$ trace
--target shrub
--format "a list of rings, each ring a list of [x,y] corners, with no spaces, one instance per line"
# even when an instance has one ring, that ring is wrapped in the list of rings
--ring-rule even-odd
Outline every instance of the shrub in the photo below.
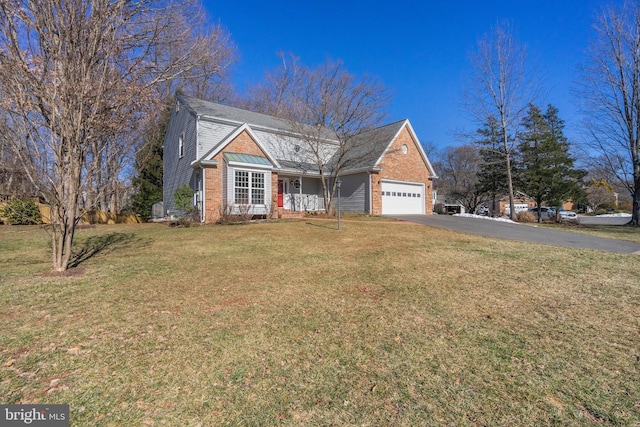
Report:
[[[174,204],[177,209],[183,212],[184,215],[186,216],[192,213],[194,209],[193,202],[193,197],[194,193],[190,186],[185,184],[175,190],[174,195]]]
[[[516,214],[516,219],[518,222],[527,223],[532,223],[536,221],[536,218],[534,214],[528,211],[521,211]]]
[[[6,202],[4,207],[0,210],[0,217],[4,217],[6,222],[13,225],[27,225],[40,224],[42,221],[42,217],[39,208],[33,200],[16,199]]]
[[[186,227],[193,225],[200,224],[200,217],[198,209],[193,204],[193,199],[194,193],[190,186],[185,184],[175,190],[174,195],[174,204],[181,214],[177,222],[171,225],[185,226]]]
[[[218,223],[224,225],[243,223],[247,223],[253,218],[253,214],[251,212],[251,205],[226,205],[223,207],[221,207],[220,212]]]

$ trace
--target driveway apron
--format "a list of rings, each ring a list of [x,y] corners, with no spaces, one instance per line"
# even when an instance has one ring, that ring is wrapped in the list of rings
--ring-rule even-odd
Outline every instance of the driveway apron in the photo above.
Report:
[[[434,227],[495,238],[551,245],[565,247],[597,250],[616,253],[640,254],[640,244],[628,241],[605,238],[570,232],[520,224],[477,218],[463,217],[447,215],[394,215],[393,218],[403,221],[412,222]]]

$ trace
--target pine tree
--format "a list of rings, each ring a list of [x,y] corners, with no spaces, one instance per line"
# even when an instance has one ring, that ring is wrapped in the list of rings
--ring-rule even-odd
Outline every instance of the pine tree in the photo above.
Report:
[[[504,150],[503,137],[501,129],[495,117],[489,116],[483,128],[477,130],[478,138],[475,143],[480,146],[479,154],[481,158],[481,162],[477,185],[478,193],[486,194],[491,201],[491,215],[496,216],[494,210],[496,209],[498,196],[508,191],[506,168],[506,158]]]
[[[132,181],[135,191],[131,199],[131,210],[135,213],[140,215],[143,219],[148,220],[151,216],[152,204],[162,201],[163,197],[163,146],[164,138],[169,122],[172,102],[168,102],[155,123],[150,126],[144,136],[140,148],[136,154],[135,167],[137,173]]]
[[[564,123],[558,116],[558,110],[550,104],[544,114],[537,106],[530,104],[526,117],[522,121],[523,132],[519,136],[518,148],[519,154],[517,161],[517,185],[527,194],[535,200],[538,207],[545,203],[555,206],[559,206],[568,199],[579,195],[581,190],[580,181],[584,176],[584,172],[574,168],[574,160],[569,154],[569,144],[563,133]]]

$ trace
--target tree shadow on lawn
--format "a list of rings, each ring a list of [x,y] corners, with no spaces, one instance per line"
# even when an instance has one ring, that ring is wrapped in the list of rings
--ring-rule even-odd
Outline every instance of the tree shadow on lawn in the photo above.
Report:
[[[306,224],[312,226],[321,228],[337,230],[337,223],[335,222],[329,222],[319,221],[315,222],[307,221]]]
[[[143,239],[133,233],[123,233],[116,232],[108,234],[90,237],[84,241],[82,246],[76,253],[75,249],[69,262],[69,268],[73,268],[77,267],[84,262],[99,254],[104,254],[112,252],[119,249],[130,248],[137,246],[141,247]]]

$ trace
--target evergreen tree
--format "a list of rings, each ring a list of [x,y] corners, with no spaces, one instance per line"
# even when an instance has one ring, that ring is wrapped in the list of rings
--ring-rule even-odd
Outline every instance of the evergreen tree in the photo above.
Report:
[[[480,147],[479,152],[481,158],[481,162],[478,175],[477,192],[481,194],[486,194],[491,203],[491,215],[495,216],[496,212],[494,212],[497,207],[498,196],[508,192],[506,165],[506,157],[504,149],[503,138],[502,132],[498,122],[495,117],[489,116],[483,128],[477,130],[478,138],[475,142]]]
[[[558,110],[550,104],[544,114],[537,106],[531,104],[522,123],[523,131],[520,135],[518,144],[519,154],[517,161],[517,183],[522,190],[535,200],[538,207],[544,202],[553,206],[560,206],[565,201],[570,198],[579,196],[581,191],[580,183],[585,174],[583,171],[574,168],[574,160],[569,154],[569,144],[563,133],[564,123],[558,116]]]
[[[140,147],[136,154],[135,167],[137,173],[132,181],[135,191],[131,199],[131,210],[146,220],[150,219],[152,206],[154,203],[162,201],[163,197],[163,146],[164,138],[170,118],[172,102],[168,102],[156,121],[151,125],[145,133]]]

